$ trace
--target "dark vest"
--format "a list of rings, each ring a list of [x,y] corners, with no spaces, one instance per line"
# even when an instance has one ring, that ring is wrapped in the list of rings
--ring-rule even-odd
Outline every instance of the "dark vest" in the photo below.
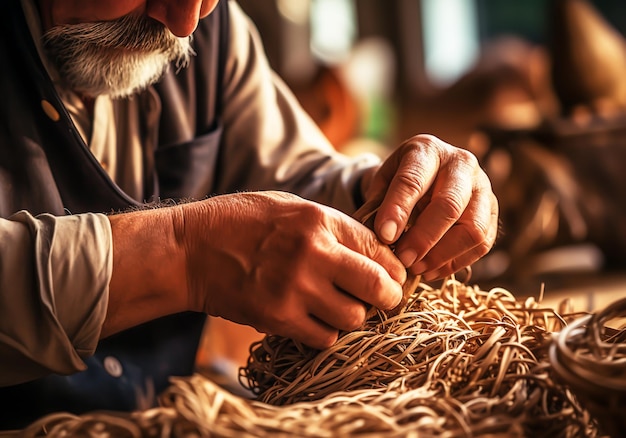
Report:
[[[46,212],[56,215],[86,212],[114,212],[141,205],[124,193],[107,175],[78,134],[41,63],[29,32],[19,0],[2,0],[0,4],[0,67],[2,71],[0,88],[0,217],[7,217],[18,210],[27,210],[34,214]],[[4,401],[0,416],[0,429],[17,429],[50,412],[65,411],[80,413],[96,410],[135,410],[155,405],[155,396],[166,387],[170,376],[192,374],[197,347],[205,320],[205,314],[183,313],[153,321],[101,341],[94,356],[87,359],[88,370],[69,376],[53,375],[24,384],[0,389],[0,400]],[[173,67],[156,86],[133,98],[144,99],[146,93],[157,93],[161,104],[158,138],[147,138],[144,154],[144,166],[150,176],[145,187],[145,200],[188,198],[200,199],[212,193],[219,163],[221,88],[228,42],[228,0],[222,0],[215,11],[201,22],[194,35],[194,48],[197,53],[189,67],[179,72]],[[43,100],[57,110],[61,119],[53,120],[42,107]]]

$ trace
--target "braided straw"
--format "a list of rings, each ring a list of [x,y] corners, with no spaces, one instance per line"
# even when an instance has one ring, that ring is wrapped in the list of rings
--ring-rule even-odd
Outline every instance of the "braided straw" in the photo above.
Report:
[[[258,397],[250,401],[230,393],[200,375],[174,379],[161,398],[161,407],[125,415],[100,412],[82,416],[59,414],[42,418],[25,430],[23,436],[117,436],[314,437],[462,437],[485,436],[598,437],[597,423],[579,403],[568,387],[555,380],[548,358],[549,347],[555,332],[559,332],[581,315],[560,316],[555,310],[543,307],[534,299],[518,300],[509,292],[500,288],[484,291],[449,278],[437,289],[421,283],[399,314],[391,316],[379,311],[358,331],[343,333],[334,347],[321,351],[311,349],[285,338],[270,336],[252,345],[248,364],[240,371],[240,381]]]

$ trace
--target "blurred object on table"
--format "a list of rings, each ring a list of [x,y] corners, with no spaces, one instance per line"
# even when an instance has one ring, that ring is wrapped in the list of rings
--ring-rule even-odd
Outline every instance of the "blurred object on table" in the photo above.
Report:
[[[552,81],[556,93],[562,106],[563,115],[570,116],[585,108],[594,113],[610,115],[623,112],[626,108],[626,45],[622,36],[600,13],[592,3],[586,0],[552,0],[548,18],[548,44],[552,65]]]
[[[626,409],[626,330],[623,325],[626,315],[626,299],[621,299],[598,312],[578,319],[556,334],[550,348],[549,359],[558,380],[569,386],[583,407],[587,409],[597,419],[600,432],[612,437],[622,436],[626,430],[626,418],[623,414]]]
[[[543,274],[549,267],[565,275],[571,272],[599,272],[616,269],[623,270],[626,262],[626,107],[626,40],[599,12],[592,3],[584,0],[554,0],[550,5],[547,24],[551,65],[550,79],[558,100],[559,112],[552,114],[544,114],[538,126],[516,129],[492,125],[483,126],[475,136],[485,153],[482,159],[500,201],[504,233],[498,242],[495,253],[500,255],[500,270],[515,278]],[[477,266],[477,272],[489,276],[487,260]]]

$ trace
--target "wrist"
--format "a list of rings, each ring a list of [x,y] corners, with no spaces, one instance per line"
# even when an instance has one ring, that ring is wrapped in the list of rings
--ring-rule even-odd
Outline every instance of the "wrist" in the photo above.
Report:
[[[146,210],[110,216],[113,244],[113,268],[111,280],[109,284],[109,304],[103,332],[105,336],[160,317],[188,310],[186,273],[184,252],[176,236],[177,207]]]

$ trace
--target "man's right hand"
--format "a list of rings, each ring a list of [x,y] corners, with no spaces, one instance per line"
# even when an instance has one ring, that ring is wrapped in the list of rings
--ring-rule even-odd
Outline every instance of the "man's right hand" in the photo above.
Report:
[[[169,311],[193,310],[203,312],[255,327],[258,331],[289,337],[315,348],[329,348],[337,339],[340,330],[354,330],[364,323],[367,304],[384,309],[393,308],[400,300],[407,271],[387,245],[381,243],[372,231],[349,216],[334,209],[282,192],[253,192],[218,196],[202,201],[166,208],[167,216],[155,222],[154,215],[164,216],[164,211],[154,210],[132,213],[155,223],[151,233],[144,233],[135,244],[122,225],[126,221],[131,232],[140,233],[150,225],[141,225],[128,219],[111,217],[115,251],[120,250],[128,253],[115,255],[110,300],[110,323],[105,325],[105,335],[120,329],[115,323],[115,312],[130,312],[115,299],[128,299],[117,295],[116,289],[129,286],[121,271],[137,279],[130,282],[137,287],[162,289],[158,294],[146,294],[145,299],[163,296],[163,290],[177,288],[185,291],[171,291],[175,299]],[[141,273],[151,266],[150,277],[141,282]],[[166,262],[151,260],[153,256],[165,258]],[[170,217],[171,227],[164,226],[165,218]],[[144,249],[134,257],[131,252]],[[117,239],[125,246],[116,246]],[[141,243],[147,238],[155,241]]]
[[[257,192],[216,197],[199,204],[183,206],[175,225],[179,242],[184,246],[187,259],[187,278],[191,308],[255,327],[259,331],[290,337],[316,348],[330,347],[337,339],[339,330],[353,330],[363,325],[366,312],[366,303],[385,309],[394,307],[401,298],[401,284],[405,279],[405,269],[389,248],[378,241],[374,233],[350,217],[338,211],[284,192]]]

